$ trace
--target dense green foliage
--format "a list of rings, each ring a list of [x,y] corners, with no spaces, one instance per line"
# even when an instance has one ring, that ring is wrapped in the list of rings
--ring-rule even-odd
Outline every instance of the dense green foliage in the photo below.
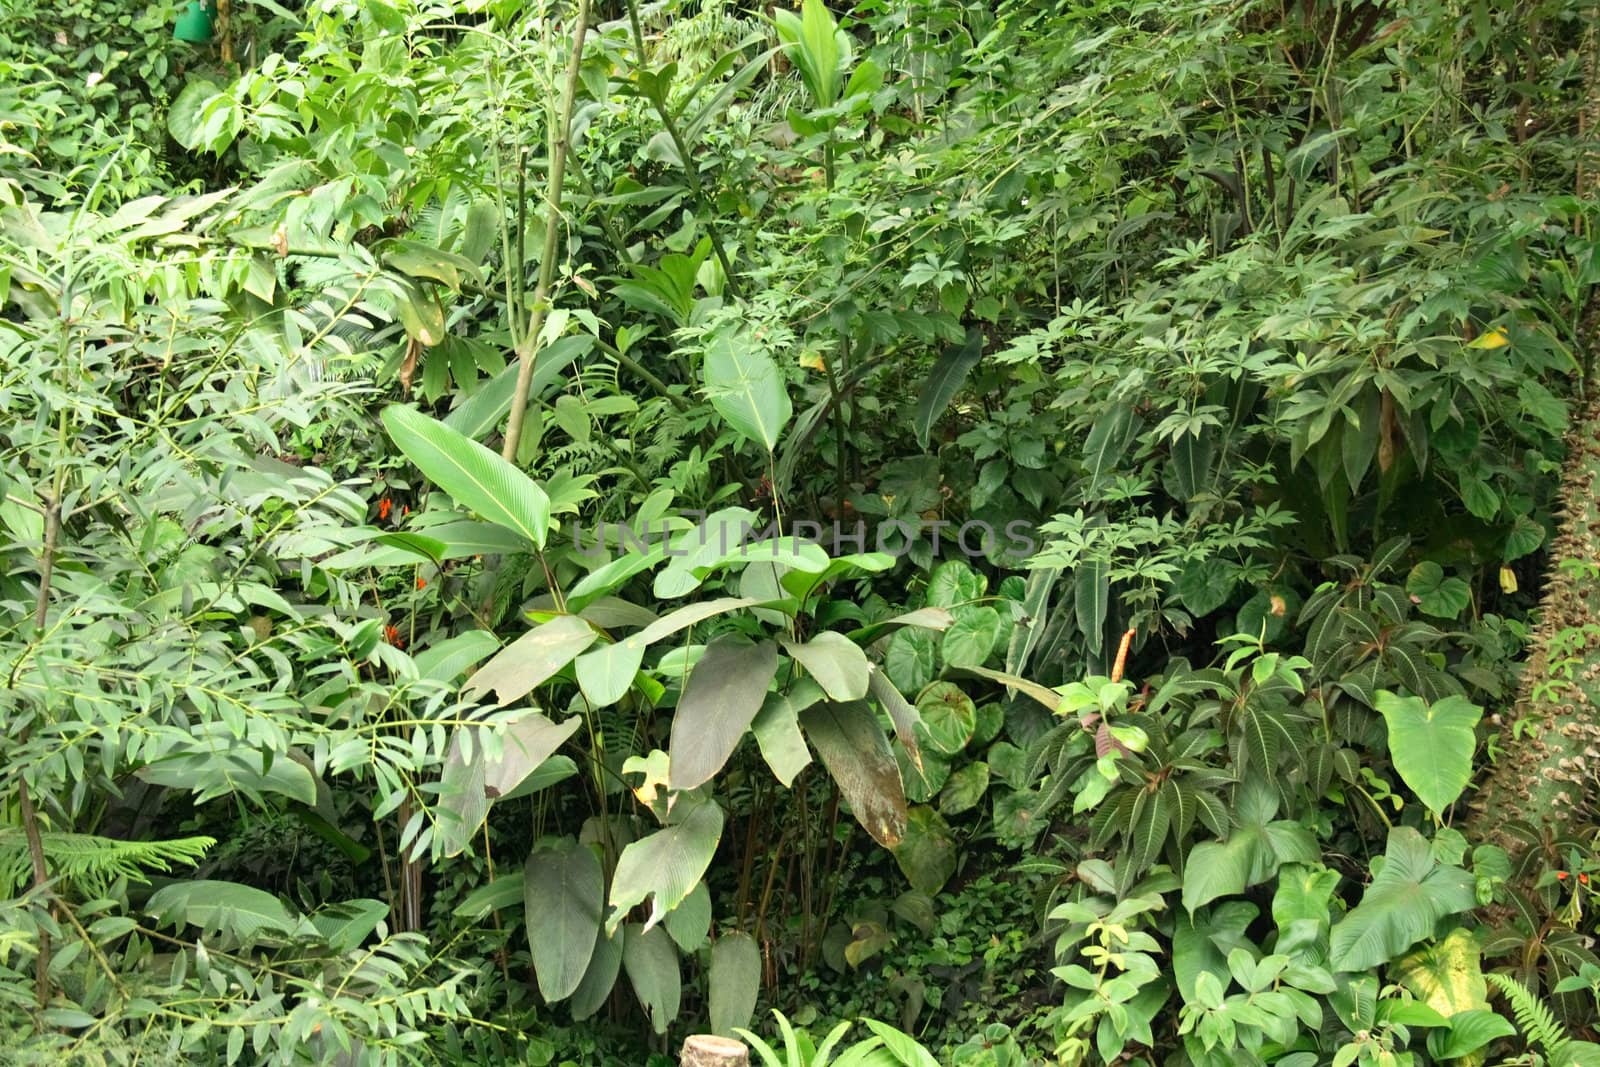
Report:
[[[0,749],[0,1021],[18,1063],[669,1064],[684,1033],[743,1034],[763,1066],[1599,1063],[1600,958],[1591,949],[1594,586],[1592,432],[1575,436],[1600,257],[1590,131],[1595,11],[1569,0],[1512,4],[886,0],[749,10],[718,0],[224,3],[213,44],[174,41],[175,6],[9,3],[0,49],[0,647],[8,728]]]

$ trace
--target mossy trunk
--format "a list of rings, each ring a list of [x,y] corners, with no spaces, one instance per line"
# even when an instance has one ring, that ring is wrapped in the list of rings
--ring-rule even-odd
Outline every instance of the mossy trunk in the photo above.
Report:
[[[1591,802],[1600,765],[1600,404],[1590,400],[1574,420],[1562,488],[1561,529],[1551,548],[1551,569],[1516,704],[1510,713],[1499,716],[1501,754],[1472,802],[1467,834],[1476,840],[1498,844],[1514,854],[1526,852],[1530,840],[1515,824],[1535,828],[1538,837],[1552,842],[1565,836],[1575,825],[1592,819]]]

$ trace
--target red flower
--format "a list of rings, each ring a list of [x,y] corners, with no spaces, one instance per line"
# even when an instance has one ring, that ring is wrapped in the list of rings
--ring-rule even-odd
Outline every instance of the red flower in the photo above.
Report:
[[[418,576],[416,580],[416,589],[421,590],[427,586],[427,581],[424,577]]]
[[[1589,875],[1586,873],[1580,873],[1578,877],[1580,884],[1587,886],[1589,883]]]
[[[1566,881],[1570,875],[1567,871],[1562,870],[1556,872],[1557,881]]]
[[[393,505],[390,498],[386,497],[380,499],[378,506],[378,513],[380,521],[387,521],[389,515]]]
[[[391,624],[385,626],[384,633],[386,642],[397,648],[404,648],[405,642],[396,626]]]

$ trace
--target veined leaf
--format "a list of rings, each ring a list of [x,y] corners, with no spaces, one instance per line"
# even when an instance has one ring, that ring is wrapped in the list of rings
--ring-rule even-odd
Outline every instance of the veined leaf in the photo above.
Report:
[[[645,928],[650,929],[683,900],[698,883],[712,860],[723,828],[723,813],[715,803],[696,794],[679,794],[673,808],[674,823],[623,848],[613,875],[610,899],[612,910],[606,929],[613,933],[632,908],[650,898],[653,904]]]
[[[1418,697],[1402,697],[1385,690],[1376,693],[1377,710],[1383,715],[1388,728],[1388,745],[1397,773],[1430,810],[1442,814],[1460,795],[1472,776],[1472,758],[1476,745],[1475,729],[1483,710],[1460,695],[1452,695],[1430,704]]]
[[[868,691],[870,666],[865,654],[859,646],[840,633],[825,630],[804,643],[783,640],[783,646],[792,658],[808,671],[830,698],[839,701],[857,700],[865,697]]]
[[[463,687],[463,696],[472,696],[493,690],[497,703],[503,706],[518,700],[562,670],[597,639],[598,635],[586,620],[572,615],[562,615],[534,628],[505,648],[473,675]]]
[[[679,1011],[681,992],[681,976],[677,951],[664,930],[630,923],[624,931],[622,957],[622,964],[636,995],[651,1020],[652,1030],[663,1035]]]
[[[1458,867],[1438,864],[1428,842],[1413,828],[1399,827],[1390,832],[1384,861],[1366,890],[1360,903],[1330,931],[1330,962],[1340,971],[1370,971],[1388,962],[1431,933],[1438,918],[1472,909],[1476,904],[1474,877]]]
[[[792,415],[792,407],[781,371],[768,352],[745,333],[732,336],[719,335],[712,339],[705,352],[703,370],[708,397],[718,414],[741,435],[762,446],[770,453],[775,450],[784,426]]]
[[[748,1026],[752,1018],[761,984],[761,961],[759,949],[752,937],[742,932],[730,932],[718,938],[712,947],[708,981],[710,1028],[713,1033],[731,1036],[736,1028]]]
[[[604,892],[604,874],[593,848],[568,839],[553,848],[539,848],[529,855],[525,866],[524,889],[525,903],[524,914],[539,991],[548,1004],[572,996],[589,967],[602,917]]]
[[[393,404],[384,410],[381,417],[399,449],[430,479],[459,504],[485,518],[519,534],[540,550],[544,548],[550,525],[550,502],[542,488],[516,467],[477,442],[414,409]]]
[[[867,706],[861,702],[819,704],[800,714],[802,727],[846,799],[857,820],[877,842],[892,850],[905,833],[907,809],[899,768],[881,727]]]

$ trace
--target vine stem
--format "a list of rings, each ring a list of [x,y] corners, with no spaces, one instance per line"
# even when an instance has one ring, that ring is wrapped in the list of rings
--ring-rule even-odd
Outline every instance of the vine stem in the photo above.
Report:
[[[551,149],[551,163],[545,197],[547,210],[543,250],[528,325],[518,349],[518,374],[502,454],[509,461],[514,461],[520,444],[532,382],[540,349],[540,338],[554,277],[555,264],[562,231],[561,204],[567,158],[570,150],[571,122],[586,39],[590,7],[589,0],[579,0],[572,51],[567,68],[559,116]]]

